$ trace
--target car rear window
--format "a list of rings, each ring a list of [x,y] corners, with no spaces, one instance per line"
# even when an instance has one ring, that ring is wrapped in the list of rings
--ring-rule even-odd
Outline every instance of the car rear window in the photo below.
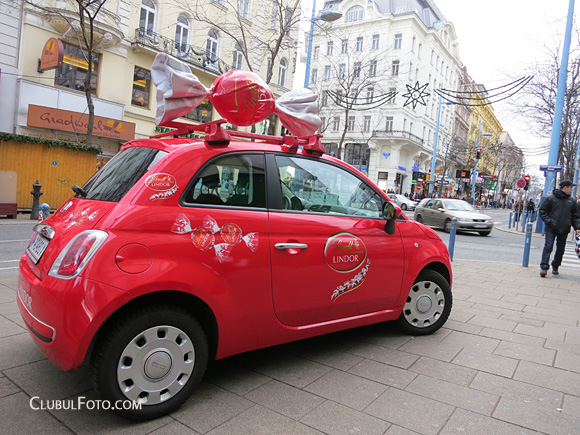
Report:
[[[155,164],[168,153],[156,149],[139,147],[125,149],[116,155],[82,187],[87,193],[86,198],[96,200],[118,202],[141,177]]]

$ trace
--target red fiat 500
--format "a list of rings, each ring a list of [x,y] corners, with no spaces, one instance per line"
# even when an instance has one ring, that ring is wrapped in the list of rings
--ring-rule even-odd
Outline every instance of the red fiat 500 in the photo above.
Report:
[[[247,351],[363,325],[393,320],[406,333],[420,335],[435,332],[448,318],[452,304],[450,259],[445,245],[434,231],[409,219],[369,179],[345,163],[323,154],[318,135],[303,139],[254,135],[260,142],[232,140],[230,134],[253,136],[248,133],[227,132],[215,122],[204,139],[167,138],[139,139],[126,143],[114,158],[82,187],[73,186],[76,196],[59,208],[48,220],[36,226],[34,236],[21,260],[17,302],[34,341],[55,365],[64,370],[75,369],[88,358],[95,389],[103,399],[141,402],[141,410],[117,410],[125,416],[139,419],[154,418],[175,410],[190,396],[203,377],[208,361]]]

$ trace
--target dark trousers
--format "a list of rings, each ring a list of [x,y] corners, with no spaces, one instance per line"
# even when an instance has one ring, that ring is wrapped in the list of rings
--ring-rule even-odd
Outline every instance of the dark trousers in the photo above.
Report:
[[[556,241],[556,250],[553,261],[551,263],[554,268],[558,268],[561,264],[566,245],[566,240],[569,233],[564,233],[560,234],[549,231],[545,231],[545,242],[542,254],[541,267],[547,269],[549,268],[550,261],[550,256],[553,249],[554,241]]]

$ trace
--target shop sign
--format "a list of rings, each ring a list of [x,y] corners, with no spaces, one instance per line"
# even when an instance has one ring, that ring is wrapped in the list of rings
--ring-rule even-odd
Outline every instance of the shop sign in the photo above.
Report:
[[[58,39],[54,38],[50,38],[45,44],[43,48],[41,56],[39,70],[44,71],[56,68],[63,64],[64,50],[63,43]]]
[[[79,134],[86,135],[89,116],[86,114],[70,111],[33,105],[29,105],[27,124],[29,126],[75,133]],[[101,137],[127,141],[135,138],[135,123],[117,120],[98,116],[94,116],[93,135]]]

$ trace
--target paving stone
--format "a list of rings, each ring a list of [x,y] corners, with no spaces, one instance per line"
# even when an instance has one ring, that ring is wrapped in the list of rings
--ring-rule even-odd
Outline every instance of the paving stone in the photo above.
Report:
[[[0,398],[15,394],[16,393],[21,392],[20,388],[10,381],[7,377],[3,376],[4,377],[0,377]]]
[[[575,325],[577,318],[574,313],[565,312],[560,310],[527,306],[526,306],[524,310],[525,313],[530,316],[535,315],[531,318],[540,318],[553,323]]]
[[[420,356],[406,352],[403,352],[386,347],[373,345],[366,343],[361,343],[360,345],[356,345],[349,349],[348,352],[366,358],[391,365],[402,368],[407,368],[413,364]]]
[[[580,328],[568,328],[566,332],[566,336],[564,341],[567,343],[576,344],[580,343]]]
[[[475,316],[475,314],[465,311],[462,309],[458,309],[455,305],[455,293],[454,296],[454,305],[448,320],[453,320],[459,322],[464,322],[464,323],[468,322],[471,318]]]
[[[547,322],[564,325],[576,326],[577,322],[575,318],[564,318],[566,317],[559,318],[555,318],[551,315],[543,315],[535,313],[525,312],[522,315],[523,318],[540,321],[544,321],[544,325]]]
[[[385,385],[368,379],[364,377],[336,370],[329,373],[305,388],[305,390],[333,401],[350,407],[357,410],[362,410],[383,393],[387,388]]]
[[[472,369],[440,361],[426,357],[421,357],[418,361],[409,368],[409,370],[434,378],[464,386],[469,386],[477,373],[477,371]]]
[[[180,409],[171,414],[171,417],[198,432],[205,433],[232,419],[238,415],[255,406],[254,403],[242,397],[210,384],[203,382],[200,386]]]
[[[573,416],[560,412],[556,409],[549,410],[531,403],[524,403],[505,398],[501,398],[499,403],[493,414],[493,417],[534,430],[540,431],[549,434],[571,434],[578,433],[580,426],[580,417]]]
[[[362,358],[346,351],[335,349],[322,348],[320,349],[313,349],[301,354],[302,358],[330,367],[346,371],[362,360]]]
[[[529,294],[518,294],[516,295],[504,295],[500,300],[512,303],[528,305],[537,306],[538,302],[541,300],[541,296],[533,296]]]
[[[412,353],[417,355],[426,356],[436,359],[449,362],[461,351],[463,347],[454,343],[444,344],[440,342],[433,340],[428,337],[418,337],[410,341],[399,348],[400,351]]]
[[[164,426],[149,433],[148,435],[198,435],[199,433],[176,421],[172,421],[172,422]]]
[[[476,335],[483,329],[481,326],[473,325],[451,319],[448,319],[445,324],[445,328],[455,331],[463,332],[471,334]]]
[[[325,374],[333,370],[332,368],[303,358],[292,357],[279,359],[260,366],[255,369],[258,372],[271,377],[285,383],[301,388],[313,382],[321,377]]]
[[[391,425],[387,431],[386,430],[385,435],[417,435],[418,433],[396,425]]]
[[[469,388],[480,390],[499,396],[527,403],[536,403],[539,405],[544,406],[550,409],[555,409],[561,407],[564,394],[560,392],[547,388],[541,387],[524,382],[510,379],[504,377],[482,372],[478,372]]]
[[[514,330],[514,332],[522,334],[527,335],[549,339],[564,341],[565,337],[565,331],[561,327],[557,328],[547,324],[542,327],[537,327],[529,325],[522,324],[518,324]]]
[[[541,364],[552,366],[555,360],[556,352],[553,350],[541,348],[537,346],[527,345],[519,343],[515,343],[501,342],[493,354],[512,358],[534,362]]]
[[[409,371],[370,360],[364,360],[349,370],[349,373],[374,381],[387,385],[399,388],[405,388],[417,375]]]
[[[513,331],[517,324],[516,322],[506,320],[494,319],[482,316],[475,316],[469,320],[469,324],[481,326],[487,328],[497,329],[505,331]]]
[[[209,365],[208,370],[204,378],[205,381],[212,383],[226,390],[239,395],[243,395],[270,381],[270,377],[261,374],[232,363],[230,359],[217,361]]]
[[[31,408],[30,403],[30,397],[23,393],[19,392],[5,397],[0,398],[0,420],[3,424],[2,431],[4,433],[53,434],[73,434],[70,430],[48,412],[43,410],[36,410]]]
[[[302,418],[300,422],[327,434],[365,434],[374,435],[384,434],[390,425],[388,422],[353,409],[330,401],[327,401]]]
[[[6,337],[21,334],[27,332],[24,326],[22,326],[9,319],[4,315],[0,315],[0,337]]]
[[[236,416],[213,430],[207,433],[207,435],[245,435],[249,434],[256,435],[303,435],[322,434],[322,432],[263,407],[259,405],[256,405]]]
[[[546,341],[546,338],[537,337],[504,331],[496,329],[484,328],[479,335],[500,340],[505,342],[512,343],[518,343],[540,347],[542,347]]]
[[[541,327],[546,323],[542,320],[538,320],[525,317],[524,313],[513,313],[511,314],[503,314],[498,318],[501,320],[513,321],[513,322],[526,324]]]
[[[426,435],[437,434],[454,411],[454,407],[434,400],[393,388],[390,388],[368,407],[364,410],[369,414],[403,427]]]
[[[574,415],[575,416],[580,417],[580,397],[572,396],[568,395],[564,395],[564,399],[562,409],[566,414]]]
[[[41,360],[47,359],[35,344],[29,334],[27,332],[16,335],[0,338],[0,370],[6,370],[6,369]]]
[[[0,315],[15,314],[19,314],[20,312],[17,305],[16,301],[9,301],[11,302],[0,303]]]
[[[421,375],[416,378],[404,390],[454,406],[469,410],[486,415],[490,415],[499,400],[499,395],[491,394],[482,391],[443,381],[441,380]]]
[[[478,304],[500,308],[507,310],[519,312],[524,309],[525,305],[520,303],[512,303],[504,301],[486,297],[480,296],[474,296],[468,300],[477,304]]]
[[[578,373],[580,373],[580,355],[570,352],[562,351],[558,351],[556,357],[554,365],[555,367],[560,368]]]
[[[546,340],[544,347],[549,349],[553,349],[559,351],[569,352],[580,356],[580,344],[565,343],[561,341],[553,340]]]
[[[512,379],[523,381],[531,384],[551,389],[576,396],[580,396],[580,374],[557,368],[525,361],[521,361]]]
[[[0,286],[0,304],[8,303],[10,302],[14,302],[16,299],[16,293],[14,289],[4,286]]]
[[[457,409],[453,414],[442,430],[439,435],[521,435],[528,435],[539,434],[539,432],[530,430],[486,416],[465,410],[461,409]]]
[[[320,397],[302,390],[274,380],[273,380],[245,394],[245,398],[279,413],[295,419],[299,419],[306,414],[326,401]],[[353,390],[353,396],[357,395]]]
[[[451,362],[454,364],[458,364],[465,367],[469,367],[474,369],[507,377],[512,377],[518,363],[517,360],[491,354],[465,349]]]
[[[470,334],[454,331],[445,338],[441,343],[446,345],[453,344],[463,347],[465,349],[470,349],[479,352],[483,352],[492,353],[496,349],[500,342],[500,340],[479,336],[475,336]]]

